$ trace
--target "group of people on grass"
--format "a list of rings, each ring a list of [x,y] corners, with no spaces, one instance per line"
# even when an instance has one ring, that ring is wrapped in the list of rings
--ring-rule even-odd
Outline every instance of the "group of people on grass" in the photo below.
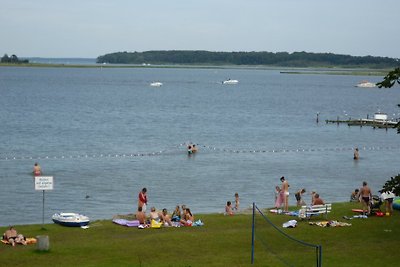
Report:
[[[177,205],[171,215],[169,214],[167,209],[163,208],[161,211],[157,211],[155,207],[151,207],[149,215],[146,214],[148,198],[147,200],[147,188],[143,188],[139,193],[138,198],[138,209],[136,213],[136,218],[142,226],[149,226],[153,222],[160,224],[164,226],[192,226],[194,222],[194,216],[189,208],[184,205]]]
[[[350,202],[361,202],[363,211],[365,211],[369,214],[371,214],[371,208],[374,204],[374,199],[373,197],[371,188],[368,186],[367,182],[364,181],[361,188],[357,188],[351,193],[350,198]],[[380,196],[378,200],[382,201],[381,202],[385,203],[385,209],[386,215],[391,215],[393,212],[393,202],[395,195],[392,191],[388,190],[382,190],[378,192],[382,194]]]
[[[225,215],[233,216],[235,212],[233,211],[238,211],[240,203],[239,194],[237,192],[234,194],[235,200],[235,204],[233,207],[231,201],[227,201],[227,203],[225,207]]]
[[[289,186],[288,182],[284,176],[280,177],[281,184],[282,182],[281,186],[276,186],[275,189],[275,209],[279,209],[283,207],[283,212],[288,212],[289,200]],[[306,192],[306,188],[302,188],[299,190],[294,194],[296,199],[297,205],[299,207],[306,205],[303,196]],[[321,205],[325,204],[324,200],[321,198],[319,194],[314,191],[312,192],[311,193],[311,205]]]

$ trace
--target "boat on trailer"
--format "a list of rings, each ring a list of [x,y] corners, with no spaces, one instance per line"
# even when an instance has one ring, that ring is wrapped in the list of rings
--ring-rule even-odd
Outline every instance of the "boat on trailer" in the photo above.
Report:
[[[79,227],[89,225],[90,221],[89,217],[81,214],[75,213],[57,213],[52,216],[52,218],[53,222],[64,226],[75,227]]]

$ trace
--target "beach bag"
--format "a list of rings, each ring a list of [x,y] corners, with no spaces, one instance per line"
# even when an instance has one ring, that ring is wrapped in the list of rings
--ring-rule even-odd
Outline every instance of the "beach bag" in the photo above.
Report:
[[[385,214],[381,211],[377,211],[376,213],[375,211],[375,215],[379,217],[383,217],[384,215]]]
[[[163,223],[162,222],[158,222],[154,220],[151,220],[151,222],[150,227],[153,228],[161,228],[161,226]]]

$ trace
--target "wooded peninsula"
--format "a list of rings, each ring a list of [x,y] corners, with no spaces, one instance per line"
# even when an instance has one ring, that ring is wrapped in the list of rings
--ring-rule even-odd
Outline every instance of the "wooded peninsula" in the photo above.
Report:
[[[334,67],[357,68],[373,68],[377,69],[384,68],[392,68],[400,65],[400,60],[396,58],[368,56],[356,56],[325,53],[293,52],[294,53],[282,52],[215,52],[199,50],[164,50],[162,51],[128,52],[119,52],[102,55],[97,58],[97,63],[110,64],[139,64],[146,65],[150,64],[159,65],[212,65],[265,66],[298,67]]]

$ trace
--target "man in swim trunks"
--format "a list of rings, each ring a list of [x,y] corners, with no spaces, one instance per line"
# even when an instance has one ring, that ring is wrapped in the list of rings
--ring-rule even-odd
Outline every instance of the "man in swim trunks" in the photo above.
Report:
[[[146,217],[145,212],[142,211],[142,207],[138,207],[138,210],[136,214],[136,219],[140,221],[138,222],[142,225],[146,225]]]
[[[281,190],[283,193],[284,197],[283,201],[284,205],[284,211],[287,212],[288,212],[288,206],[289,192],[288,190],[289,186],[288,182],[283,175],[280,179],[280,180],[282,183]]]
[[[366,210],[368,211],[368,215],[370,215],[371,207],[370,209],[370,204],[372,197],[372,195],[371,190],[367,184],[368,183],[364,181],[363,183],[363,187],[360,190],[360,194],[362,205],[364,211]]]
[[[25,245],[27,244],[23,235],[19,234],[13,226],[9,226],[11,227],[7,230],[5,232],[3,235],[3,240],[5,240],[9,242],[12,246],[15,246],[16,243],[19,243]]]

